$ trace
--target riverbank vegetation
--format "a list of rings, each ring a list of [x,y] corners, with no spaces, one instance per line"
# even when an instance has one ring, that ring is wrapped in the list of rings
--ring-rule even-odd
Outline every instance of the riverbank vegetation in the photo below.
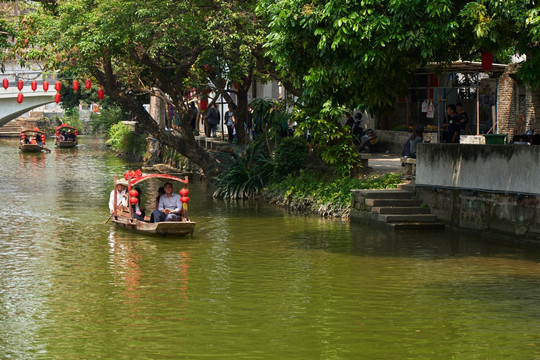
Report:
[[[284,156],[314,168],[323,168],[340,179],[357,178],[360,174],[358,154],[352,143],[350,133],[341,123],[345,109],[361,109],[375,116],[381,122],[403,96],[419,68],[436,62],[441,71],[454,60],[479,61],[483,52],[490,51],[498,62],[506,62],[511,54],[528,55],[519,68],[518,79],[538,90],[532,100],[540,108],[540,77],[537,71],[540,59],[540,19],[535,1],[419,1],[415,2],[330,0],[321,2],[284,0],[216,1],[210,7],[207,0],[182,0],[171,2],[139,0],[118,0],[112,2],[89,2],[84,0],[10,1],[19,5],[20,17],[0,19],[0,30],[16,41],[0,41],[0,60],[9,56],[20,59],[22,64],[38,60],[47,71],[59,71],[65,85],[75,78],[90,79],[93,85],[85,95],[96,100],[98,88],[105,91],[105,100],[116,104],[138,121],[141,133],[150,136],[198,165],[210,181],[236,181],[232,193],[254,193],[268,184],[268,171],[276,182],[281,174],[303,170],[279,158]],[[199,113],[204,114],[203,102],[210,104],[222,98],[235,114],[238,146],[244,146],[249,142],[248,119],[248,95],[252,94],[254,81],[261,83],[270,80],[278,81],[287,91],[282,102],[253,102],[256,140],[265,151],[246,148],[245,155],[229,168],[219,158],[220,154],[202,148],[194,137],[189,103],[195,99],[199,102]],[[155,96],[174,109],[180,124],[172,131],[165,131],[144,108],[150,96]],[[293,137],[308,138],[309,156],[302,160],[292,158],[292,153],[301,157],[304,153],[280,149],[281,139],[294,129]],[[66,90],[62,97],[76,104],[81,94]],[[127,145],[123,140],[115,139],[117,146]],[[120,138],[122,132],[118,129],[112,134]]]

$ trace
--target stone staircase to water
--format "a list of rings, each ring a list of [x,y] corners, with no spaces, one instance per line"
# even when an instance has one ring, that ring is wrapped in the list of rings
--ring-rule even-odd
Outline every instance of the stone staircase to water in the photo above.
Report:
[[[13,120],[0,127],[0,137],[19,137],[20,133],[20,132],[23,128],[22,123],[20,120]]]
[[[416,195],[414,183],[398,185],[398,189],[380,190],[353,190],[353,206],[351,212],[351,220],[360,219],[376,221],[398,230],[444,229],[444,224],[438,220],[436,216],[431,214],[429,209]]]

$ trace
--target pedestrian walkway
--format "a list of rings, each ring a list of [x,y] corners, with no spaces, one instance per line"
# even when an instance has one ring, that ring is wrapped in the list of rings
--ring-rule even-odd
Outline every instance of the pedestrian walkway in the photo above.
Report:
[[[385,173],[389,173],[393,172],[398,173],[403,173],[403,168],[401,165],[400,155],[395,154],[377,153],[373,153],[368,161],[368,166],[372,168],[376,172]]]

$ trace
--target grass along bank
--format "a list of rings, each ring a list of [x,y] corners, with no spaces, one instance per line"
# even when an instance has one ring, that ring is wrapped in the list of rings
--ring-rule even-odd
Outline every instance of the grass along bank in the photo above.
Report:
[[[327,216],[345,218],[349,217],[351,202],[351,190],[356,189],[390,189],[395,188],[402,182],[401,175],[396,173],[382,174],[372,174],[362,179],[350,178],[334,178],[323,175],[315,171],[301,171],[297,176],[289,175],[279,182],[270,184],[262,191],[262,195],[274,204],[287,207],[295,211],[317,214],[321,216]]]

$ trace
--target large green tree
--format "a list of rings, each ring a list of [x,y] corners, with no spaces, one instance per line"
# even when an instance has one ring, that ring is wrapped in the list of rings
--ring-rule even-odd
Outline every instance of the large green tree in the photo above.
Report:
[[[19,37],[28,39],[28,45],[19,47],[18,55],[30,60],[44,61],[47,69],[63,71],[78,75],[82,78],[89,77],[102,86],[109,97],[136,116],[144,129],[170,147],[174,148],[200,166],[208,177],[218,174],[222,165],[213,155],[198,145],[193,136],[188,105],[192,85],[209,86],[212,74],[207,72],[207,78],[197,76],[206,65],[205,60],[210,52],[218,53],[227,48],[232,40],[230,33],[242,30],[242,19],[251,18],[253,3],[249,1],[220,1],[198,0],[169,1],[147,0],[120,0],[110,1],[88,0],[56,0],[42,3],[30,2],[26,5],[34,8],[20,20]],[[180,129],[168,132],[159,127],[146,111],[136,95],[141,93],[156,94],[167,98],[180,115]],[[245,52],[238,52],[241,58]]]
[[[343,163],[337,156],[339,148],[343,157],[353,153],[345,150],[349,140],[338,124],[342,108],[360,108],[380,117],[394,108],[397,98],[403,96],[415,72],[428,63],[440,63],[442,67],[454,60],[479,60],[481,51],[492,51],[496,54],[523,53],[528,55],[528,60],[521,68],[520,75],[532,85],[539,84],[538,59],[538,6],[535,0],[512,0],[508,1],[488,0],[477,1],[455,0],[370,0],[359,1],[339,0],[260,0],[258,9],[260,14],[268,19],[270,26],[266,47],[267,53],[277,65],[283,77],[289,79],[296,87],[303,88],[300,98],[303,108],[299,120],[301,128],[310,129],[312,135],[321,143],[329,142],[332,146],[326,154],[328,160]]]

